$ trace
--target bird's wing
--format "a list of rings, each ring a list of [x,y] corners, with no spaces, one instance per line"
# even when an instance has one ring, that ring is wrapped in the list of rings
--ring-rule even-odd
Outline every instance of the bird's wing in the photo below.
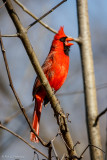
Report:
[[[50,69],[51,71],[51,67],[53,62],[54,57],[54,53],[50,52],[50,53],[46,59],[43,65],[42,66],[43,71],[46,77],[48,78],[48,74]],[[43,88],[43,87],[38,77],[37,77],[34,83],[32,95],[33,95],[33,98],[37,92]]]

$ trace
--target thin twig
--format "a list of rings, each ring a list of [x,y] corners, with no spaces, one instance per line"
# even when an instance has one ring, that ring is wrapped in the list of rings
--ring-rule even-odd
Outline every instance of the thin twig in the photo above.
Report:
[[[18,110],[18,111],[7,117],[6,116],[6,120],[5,118],[2,122],[3,125],[7,125],[9,123],[11,123],[9,122],[18,116],[22,113],[21,110]],[[32,107],[33,103],[31,104],[24,109],[27,111]]]
[[[35,160],[35,154],[37,158],[37,160],[39,160],[39,155],[35,152],[37,151],[34,151],[34,155],[33,160]]]
[[[33,146],[20,136],[12,131],[5,127],[1,124],[0,123],[0,128],[1,128],[9,132],[13,135],[21,140],[25,143],[31,148],[36,151],[42,155],[46,158],[48,158],[48,157],[37,149]]]
[[[54,146],[53,142],[55,138],[52,140],[51,141],[52,149],[53,149],[56,159],[59,160],[57,153]]]
[[[90,144],[88,144],[88,145],[81,154],[80,157],[81,159],[83,156],[83,155],[89,147],[93,147],[98,149],[104,153],[105,153],[102,149],[94,145]]]
[[[54,7],[46,13],[43,15],[37,20],[30,24],[27,28],[27,31],[29,29],[38,22],[52,12],[62,4],[68,0],[64,0],[59,3]]]
[[[18,37],[18,34],[14,34],[12,35],[1,35],[1,37]]]
[[[7,124],[12,120],[18,116],[20,113],[21,115],[21,111],[20,110],[16,112],[8,117],[2,121],[2,124]],[[78,94],[82,94],[83,93],[82,89],[81,91],[77,91],[65,93],[61,93],[55,95],[58,97],[59,96],[65,96]],[[97,90],[103,89],[107,88],[107,84],[105,83],[97,86]],[[31,108],[32,104],[29,105],[29,106],[25,108],[27,111]]]
[[[79,144],[81,143],[78,141],[77,141],[73,148],[73,151],[75,147]]]
[[[61,93],[55,94],[58,96],[65,96],[72,95],[83,94],[85,92],[82,90],[78,91],[77,91],[65,93]],[[100,84],[96,86],[96,89],[99,90],[103,89],[107,89],[107,83],[102,83],[104,84]]]
[[[48,144],[42,140],[36,133],[34,129],[33,129],[29,119],[23,106],[17,94],[13,85],[13,84],[10,72],[7,60],[5,51],[3,43],[2,38],[0,38],[1,48],[1,50],[3,55],[4,61],[6,68],[7,73],[10,85],[11,88],[17,101],[20,108],[27,122],[28,123],[31,130],[37,137],[42,144],[42,145],[46,146]],[[1,36],[1,32],[0,34]]]
[[[0,7],[0,10],[6,3],[5,1]]]
[[[18,6],[19,5],[23,10],[24,11],[36,20],[43,26],[47,29],[55,34],[57,34],[57,31],[54,29],[50,27],[42,21],[36,16],[27,9],[22,3],[17,0],[14,0],[15,4],[16,2]],[[77,38],[73,38],[73,41],[79,43],[80,43],[80,38],[79,37]],[[70,37],[69,35],[68,37]]]
[[[23,10],[24,11],[36,20],[39,20],[38,22],[47,29],[56,34],[57,32],[57,31],[50,27],[46,24],[40,20],[38,19],[40,18],[37,17],[26,8],[22,3],[17,0],[14,0]]]
[[[65,153],[64,153],[61,159],[62,160],[65,158]]]
[[[71,123],[71,120],[69,120],[69,115],[71,114],[67,113],[66,114],[66,118],[69,123]]]
[[[73,151],[72,149],[74,145],[73,144],[73,143],[68,126],[66,121],[65,114],[62,112],[61,107],[56,97],[53,93],[51,86],[50,86],[48,81],[41,67],[36,55],[34,51],[27,35],[26,29],[25,29],[21,23],[19,18],[11,2],[11,0],[6,0],[6,2],[7,2],[5,6],[8,12],[8,13],[12,20],[15,26],[18,33],[19,33],[19,37],[21,40],[32,64],[36,73],[37,73],[38,77],[46,92],[51,104],[53,110],[57,120],[57,122],[60,128],[60,130],[64,139],[70,148],[70,150],[69,151],[67,147],[67,150],[70,157],[74,155],[76,155],[76,151]],[[59,114],[60,116],[60,123],[59,120]],[[5,2],[5,0],[1,0],[4,2]],[[47,148],[47,145],[46,146]]]
[[[96,117],[94,125],[93,124],[94,127],[98,125],[97,124],[98,122],[100,117],[107,112],[107,108],[106,107],[104,111],[103,111]]]
[[[21,111],[20,110],[16,112],[2,121],[2,124],[7,124],[12,120],[15,118],[20,114],[21,114]],[[84,92],[82,89],[81,91],[77,91],[65,93],[61,93],[55,95],[58,97],[59,96],[66,96],[70,95],[73,96],[71,95],[83,94]],[[107,88],[107,83],[102,84],[98,85],[97,85],[96,89],[99,90]],[[24,109],[29,110],[30,109],[32,104],[29,105],[29,106]]]
[[[50,146],[48,150],[48,160],[51,160],[52,158],[52,147]]]
[[[67,144],[63,137],[61,132],[60,131],[60,136],[62,139],[64,143],[68,150],[70,150],[70,148]],[[73,151],[73,148],[72,149]]]

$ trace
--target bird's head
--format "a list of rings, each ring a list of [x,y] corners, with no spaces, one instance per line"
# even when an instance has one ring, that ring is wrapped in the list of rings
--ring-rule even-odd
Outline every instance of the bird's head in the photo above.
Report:
[[[58,32],[54,37],[54,41],[52,42],[55,42],[58,47],[63,47],[64,49],[65,54],[68,55],[69,55],[70,46],[74,44],[68,41],[72,41],[74,39],[70,37],[67,37],[64,32],[64,27],[61,26]]]

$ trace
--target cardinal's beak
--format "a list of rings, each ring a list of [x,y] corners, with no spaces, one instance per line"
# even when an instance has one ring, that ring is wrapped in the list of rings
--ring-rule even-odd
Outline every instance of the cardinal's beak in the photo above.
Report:
[[[67,37],[65,41],[65,45],[68,46],[75,45],[73,43],[69,43],[69,41],[73,41],[74,39],[70,37]]]

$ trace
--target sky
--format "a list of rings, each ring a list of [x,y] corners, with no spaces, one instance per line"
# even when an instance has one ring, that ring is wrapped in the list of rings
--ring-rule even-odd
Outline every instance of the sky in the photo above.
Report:
[[[33,85],[36,75],[27,55],[25,50],[19,38],[3,38],[4,46],[5,44],[6,53],[9,65],[14,86],[20,98],[22,103],[25,107],[29,106],[32,102],[32,91]],[[94,62],[95,74],[96,82],[97,86],[107,84],[107,76],[106,72],[107,62],[107,44],[106,46],[107,33],[106,29],[107,27],[107,23],[106,19],[107,15],[107,0],[95,0],[93,1],[89,0],[88,3],[89,12],[90,28],[91,33]],[[77,146],[77,152],[80,154],[88,143],[87,139],[87,135],[85,119],[84,94],[70,94],[66,96],[58,96],[58,100],[59,99],[65,113],[70,113],[69,119],[71,120],[71,124],[68,123],[72,137],[75,144],[78,139],[81,143],[81,146]],[[43,22],[47,24],[51,27],[58,31],[60,26],[64,26],[64,30],[67,35],[74,37],[78,37],[78,25],[76,4],[75,0],[69,0],[62,5],[53,12],[43,19]],[[69,93],[81,91],[83,90],[81,63],[80,54],[78,45],[75,42],[70,51],[70,63],[68,76],[66,81],[63,86],[58,92],[57,94],[64,93]],[[15,113],[19,109],[9,85],[1,52],[0,50],[0,105],[0,120],[3,121],[7,117]],[[37,56],[39,60],[41,65],[44,61],[50,49],[54,34],[49,31],[42,26],[38,23],[28,31],[28,36]],[[1,155],[16,155],[23,156],[27,160],[31,158],[33,159],[33,151],[27,146],[16,138],[9,134],[5,132],[1,132],[0,138],[2,139],[0,142],[1,151],[0,155],[3,160],[7,159]],[[51,107],[48,104],[47,108],[43,108],[41,119],[40,132],[40,136],[47,140],[52,138],[56,133],[58,129]],[[24,4],[32,13],[39,17],[45,13],[59,2],[52,0],[47,1],[45,0],[38,1],[21,0],[20,2]],[[20,114],[17,118],[13,120],[6,126],[15,132],[19,134],[29,141],[29,129],[27,124],[23,116]],[[4,6],[3,8],[0,9],[0,29],[2,34],[15,34],[16,32],[15,28]],[[105,88],[97,91],[97,95],[99,112],[106,108],[107,90],[106,86]],[[35,20],[25,13],[12,1],[18,15],[24,27],[26,27]],[[101,126],[101,130],[102,138],[103,149],[105,149],[105,132],[106,118],[107,117],[103,116],[100,122]],[[54,142],[60,157],[65,150],[65,148],[60,148],[63,143],[59,138]],[[48,149],[45,149],[39,144],[34,145],[46,154]],[[32,121],[33,107],[27,112]],[[89,154],[88,151],[83,157],[89,159]],[[20,160],[24,159],[21,156]]]

